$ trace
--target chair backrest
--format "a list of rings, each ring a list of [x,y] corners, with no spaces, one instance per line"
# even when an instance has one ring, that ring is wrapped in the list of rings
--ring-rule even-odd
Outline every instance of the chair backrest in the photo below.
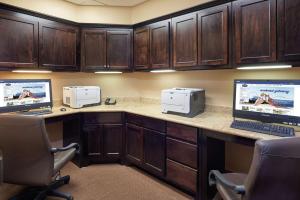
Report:
[[[3,160],[3,181],[7,183],[36,186],[49,184],[51,181],[54,164],[54,156],[51,152],[51,147],[48,138],[43,118],[39,117],[16,115],[11,114],[11,115],[5,114],[7,115],[0,115],[0,149],[2,150]]]
[[[246,194],[243,199],[248,200],[299,200],[300,198],[300,138],[295,137],[293,138],[286,138],[271,140],[267,140],[257,141],[255,146],[254,155],[249,173],[245,182]]]

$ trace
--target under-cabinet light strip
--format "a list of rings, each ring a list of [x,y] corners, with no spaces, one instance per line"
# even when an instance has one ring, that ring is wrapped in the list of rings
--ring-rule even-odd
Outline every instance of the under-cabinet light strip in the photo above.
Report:
[[[95,74],[122,74],[122,72],[120,71],[99,71],[95,72]]]
[[[292,68],[292,65],[268,65],[270,66],[266,65],[265,66],[263,65],[259,66],[249,66],[239,67],[236,69],[241,70],[256,70],[271,69],[281,69]]]
[[[52,71],[46,70],[14,70],[11,72],[18,73],[52,73]]]
[[[169,73],[176,72],[176,70],[152,70],[149,72],[156,73]]]

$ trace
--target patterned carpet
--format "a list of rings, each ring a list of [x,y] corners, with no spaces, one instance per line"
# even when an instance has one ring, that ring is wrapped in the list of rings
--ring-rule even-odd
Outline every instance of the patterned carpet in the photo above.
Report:
[[[62,172],[62,176],[67,174],[71,176],[70,184],[62,187],[60,191],[71,193],[74,197],[75,200],[189,200],[193,198],[160,181],[148,175],[137,169],[125,166],[115,164],[99,165],[94,165],[80,169],[71,163],[66,166]],[[10,195],[14,192],[18,191],[19,187],[4,185],[0,191],[0,200],[6,200],[8,195]],[[59,200],[56,198],[47,198],[47,200]]]

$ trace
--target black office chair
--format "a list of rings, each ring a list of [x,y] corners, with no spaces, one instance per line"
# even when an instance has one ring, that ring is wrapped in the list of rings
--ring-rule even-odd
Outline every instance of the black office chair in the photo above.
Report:
[[[19,115],[0,115],[0,148],[2,151],[3,161],[3,182],[7,183],[30,186],[18,195],[10,199],[13,200],[32,200],[42,200],[49,196],[60,197],[69,200],[73,199],[72,195],[59,192],[56,189],[61,186],[69,183],[70,177],[68,176],[60,177],[60,169],[75,156],[75,153],[79,151],[79,145],[75,143],[63,148],[52,148],[50,145],[45,127],[44,119],[40,117],[25,116]]]
[[[272,140],[257,141],[255,146],[254,155],[249,173],[247,174],[232,173],[222,174],[218,171],[212,170],[209,175],[209,185],[216,185],[218,193],[214,199],[233,200],[299,200],[300,198],[300,138],[294,137],[292,138],[287,138]]]

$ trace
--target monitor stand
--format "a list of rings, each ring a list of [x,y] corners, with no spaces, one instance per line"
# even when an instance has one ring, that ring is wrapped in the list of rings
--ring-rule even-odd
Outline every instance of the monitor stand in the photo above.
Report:
[[[51,114],[52,112],[51,106],[49,109],[48,107],[46,108],[35,109],[29,110],[25,110],[17,112],[17,114],[25,115],[30,116],[35,116],[42,115]]]

